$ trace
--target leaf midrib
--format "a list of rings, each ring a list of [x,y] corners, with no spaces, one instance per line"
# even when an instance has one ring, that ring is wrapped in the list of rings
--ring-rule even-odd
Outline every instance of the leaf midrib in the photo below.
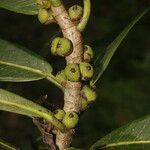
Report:
[[[47,73],[40,70],[35,69],[31,67],[28,67],[26,66],[13,63],[2,61],[0,61],[0,64],[2,64],[14,67],[22,69],[33,72],[34,73],[36,73],[42,76],[44,77],[42,78],[45,78],[53,83],[63,90],[63,89],[62,85],[58,83],[55,77],[51,74],[47,74]]]
[[[0,141],[0,145],[4,146],[5,147],[10,149],[11,150],[18,150],[14,148],[5,143]]]
[[[50,120],[51,120],[51,116],[50,115],[51,115],[49,112],[49,115],[43,112],[40,110],[38,111],[35,109],[30,108],[29,106],[27,107],[23,105],[17,104],[19,103],[12,102],[5,100],[0,99],[0,103],[3,104],[10,105],[11,106],[15,106],[21,109],[26,110],[33,113],[37,114],[37,115],[47,119]]]
[[[41,108],[33,109],[29,106],[26,107],[26,106],[13,102],[7,101],[9,100],[3,99],[5,100],[1,99],[0,100],[0,104],[4,104],[6,105],[20,107],[18,108],[23,109],[32,113],[34,113],[38,115],[38,116],[43,118],[51,123],[55,126],[58,127],[63,133],[65,130],[65,129],[63,125],[64,124],[62,124],[54,117],[52,112],[47,110],[48,109],[43,110],[43,108]],[[13,101],[13,99],[11,100]],[[36,106],[34,107],[36,108]],[[28,116],[27,114],[26,116]]]
[[[99,149],[101,149],[113,147],[121,146],[130,145],[143,144],[150,144],[150,141],[146,141],[142,140],[143,141],[127,141],[115,143],[112,143],[104,146]]]
[[[4,61],[0,61],[0,64],[8,65],[14,67],[22,69],[36,73],[41,75],[47,77],[48,75],[42,71],[35,69],[31,67],[28,67],[26,66],[13,63],[6,62]]]

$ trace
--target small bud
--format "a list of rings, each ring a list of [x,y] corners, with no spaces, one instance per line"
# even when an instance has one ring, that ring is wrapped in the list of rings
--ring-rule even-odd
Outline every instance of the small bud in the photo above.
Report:
[[[50,0],[36,0],[37,4],[39,7],[39,8],[43,8],[48,9],[51,7],[51,3]]]
[[[79,68],[80,66],[81,78],[82,80],[86,81],[92,78],[93,74],[94,74],[94,70],[92,66],[88,63],[80,63]]]
[[[71,63],[67,65],[65,69],[65,73],[66,77],[69,81],[76,82],[78,82],[80,79],[80,72],[79,65],[77,64]]]
[[[64,86],[65,86],[67,78],[66,78],[64,70],[61,71],[60,71],[56,74],[56,78],[59,83]]]
[[[65,115],[65,111],[61,109],[58,109],[54,111],[54,115],[57,119],[61,121],[64,117]]]
[[[86,45],[84,45],[84,62],[90,62],[93,58],[93,54],[94,56],[92,48],[90,46]]]
[[[67,56],[72,53],[73,49],[72,42],[66,38],[63,38],[57,37],[52,41],[51,46],[51,50],[52,54],[60,56]]]
[[[81,99],[81,109],[84,110],[88,107],[88,103],[86,99],[82,98]]]
[[[71,20],[76,21],[80,19],[81,19],[81,18],[83,14],[83,8],[82,7],[78,5],[73,5],[75,6],[70,7],[68,11],[69,15],[71,19]]]
[[[81,97],[86,100],[88,101],[86,102],[92,102],[96,100],[96,94],[95,90],[90,87],[86,85],[84,85],[81,91]]]
[[[54,7],[58,7],[62,4],[61,0],[51,0],[51,2],[53,6]]]
[[[55,21],[54,17],[53,16],[53,12],[50,10],[48,10],[49,16],[46,22],[44,23],[47,24],[54,23]]]
[[[63,123],[66,127],[66,128],[70,129],[75,127],[79,120],[78,114],[74,112],[66,112],[65,116],[64,117],[62,123],[63,121]]]
[[[43,24],[44,23],[48,20],[49,14],[47,10],[45,9],[39,9],[38,16],[38,20],[41,21],[39,22]]]

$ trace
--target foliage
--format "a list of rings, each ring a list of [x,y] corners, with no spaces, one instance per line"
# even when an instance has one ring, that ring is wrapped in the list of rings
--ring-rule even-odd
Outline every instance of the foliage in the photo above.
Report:
[[[121,128],[114,131],[105,137],[104,137],[97,142],[92,146],[91,146],[90,150],[95,150],[101,149],[101,150],[109,148],[116,149],[136,149],[142,149],[148,150],[150,147],[150,136],[148,132],[146,132],[150,130],[150,118],[148,115],[147,117],[140,119],[126,125],[127,126],[121,127]]]
[[[12,0],[14,1],[8,0],[1,0],[0,3],[0,7],[7,9],[11,11],[13,11],[17,13],[20,13],[30,15],[36,15],[38,12],[37,4],[36,4],[35,0],[29,0],[31,1],[25,0]]]

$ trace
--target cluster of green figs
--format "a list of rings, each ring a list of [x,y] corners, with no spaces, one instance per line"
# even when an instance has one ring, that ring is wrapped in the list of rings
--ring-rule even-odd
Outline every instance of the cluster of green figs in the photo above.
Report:
[[[90,62],[92,60],[93,56],[93,51],[91,47],[87,45],[84,45],[84,49],[83,62],[79,63],[80,64],[74,63],[70,63],[62,70],[57,73],[56,76],[57,81],[64,86],[65,86],[67,80],[73,82],[78,82],[82,81],[86,83],[88,82],[88,84],[90,80],[93,76],[94,70]],[[51,45],[51,53],[58,56],[68,56],[72,51],[72,46],[71,41],[65,38],[56,37],[52,42]],[[96,97],[95,87],[91,87],[91,86],[87,84],[83,84],[80,94],[81,94],[81,109],[84,110],[86,109],[91,102],[95,101]],[[73,112],[69,112],[65,113],[64,111],[59,109],[60,110],[56,110],[56,112],[55,117],[58,119],[62,120],[62,121],[67,128],[73,128],[77,123],[79,119],[77,113]]]
[[[36,0],[37,3],[39,7],[38,15],[38,19],[40,22],[40,23],[44,24],[48,24],[49,22],[53,22],[51,21],[55,18],[53,18],[53,14],[51,10],[51,5],[54,5],[52,6],[57,7],[61,5],[61,1],[59,0],[52,0],[54,1],[46,0]],[[80,20],[83,14],[83,8],[81,6],[77,5],[74,5],[68,9],[68,13],[72,21],[76,21],[75,22]]]
[[[87,45],[84,45],[84,49],[83,62],[79,63],[80,64],[74,63],[68,63],[64,70],[59,71],[56,75],[56,78],[58,82],[64,86],[65,86],[67,80],[73,82],[78,82],[82,81],[86,83],[88,82],[88,84],[90,80],[93,76],[94,70],[90,62],[92,60],[93,56],[93,51],[91,47]],[[71,41],[65,38],[56,37],[52,42],[51,45],[51,53],[58,56],[68,56],[72,51],[72,46]],[[91,86],[87,84],[83,84],[80,94],[81,94],[81,109],[84,110],[86,109],[91,102],[95,101],[96,97],[95,87],[91,87]],[[69,112],[65,113],[64,111],[59,109],[60,110],[56,110],[55,117],[58,119],[62,120],[62,121],[67,128],[74,128],[77,123],[79,119],[77,113],[73,112]]]
[[[83,45],[83,57],[82,62],[78,64],[76,63],[70,63],[62,70],[57,73],[56,76],[57,81],[63,86],[65,87],[67,81],[75,82],[79,82],[83,81],[83,83],[82,88],[80,93],[81,95],[81,110],[85,110],[91,102],[95,101],[96,97],[95,87],[89,85],[90,81],[93,76],[94,70],[91,64],[89,63],[92,61],[93,57],[93,51],[91,47],[87,45]],[[56,56],[65,57],[69,55],[73,52],[73,46],[72,42],[68,39],[64,37],[55,37],[51,43],[51,53]],[[66,112],[62,109],[58,109],[54,111],[54,115],[58,120],[62,121],[65,126],[69,129],[74,128],[78,122],[79,118],[77,113],[75,112]],[[49,19],[52,19],[53,17],[51,10],[51,5],[50,1],[46,0],[37,0],[37,2],[40,7],[39,11],[38,18],[41,23],[45,23],[49,21]],[[83,11],[82,7],[78,5],[73,5],[75,6],[70,7],[68,11],[71,20],[75,21],[79,21],[83,15]],[[58,7],[59,3],[55,4],[52,4],[56,7]]]

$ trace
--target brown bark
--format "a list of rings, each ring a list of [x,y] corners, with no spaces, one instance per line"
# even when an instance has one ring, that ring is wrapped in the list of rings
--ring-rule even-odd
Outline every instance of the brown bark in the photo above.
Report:
[[[64,36],[65,37],[71,40],[73,44],[73,51],[70,55],[66,57],[66,63],[80,63],[82,60],[83,49],[82,42],[82,37],[80,33],[77,29],[76,25],[71,21],[66,10],[65,9],[63,5],[59,6],[61,7],[52,7],[52,12],[53,10],[54,17],[61,29]],[[64,93],[64,109],[66,112],[71,111],[80,112],[81,105],[80,101],[80,97],[81,83],[79,82],[73,82],[67,81]],[[61,133],[59,130],[56,136],[56,143],[60,150],[63,150],[69,146],[71,142],[73,134],[72,130],[70,130],[65,133]]]

